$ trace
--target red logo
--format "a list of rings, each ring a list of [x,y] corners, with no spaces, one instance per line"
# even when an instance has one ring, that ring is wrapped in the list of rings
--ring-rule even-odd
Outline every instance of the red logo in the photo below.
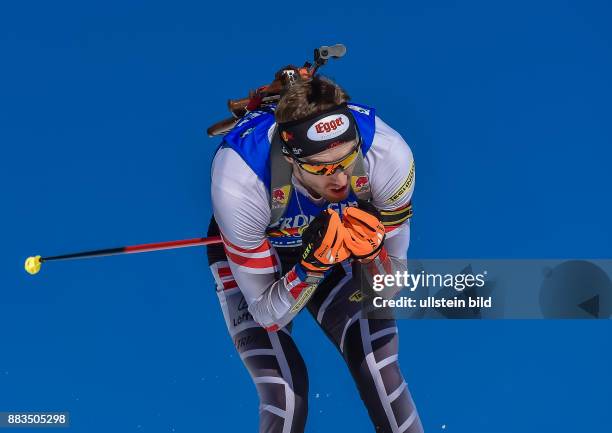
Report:
[[[278,188],[273,189],[271,193],[272,205],[272,209],[276,209],[280,208],[284,206],[288,203],[291,190],[291,185],[285,185],[285,186]]]
[[[337,118],[327,122],[320,122],[315,125],[316,132],[320,134],[322,133],[331,132],[332,130],[336,130],[339,126],[344,125],[343,119],[340,117]]]
[[[281,133],[281,137],[283,140],[283,141],[287,142],[294,139],[294,137],[292,133],[287,131],[282,131]]]
[[[352,176],[351,180],[351,184],[354,192],[359,193],[368,191],[370,188],[369,182],[369,178],[366,176]]]
[[[281,189],[275,189],[273,192],[273,200],[279,202],[283,202],[285,199],[285,194],[283,190]]]
[[[364,187],[364,186],[368,184],[368,177],[364,176],[360,176],[362,177],[358,177],[355,182],[355,187],[358,189],[360,189]]]

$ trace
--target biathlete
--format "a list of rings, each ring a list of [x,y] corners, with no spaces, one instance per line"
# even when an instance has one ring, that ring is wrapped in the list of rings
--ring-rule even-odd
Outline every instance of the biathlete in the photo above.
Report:
[[[423,432],[422,425],[398,363],[398,330],[394,320],[362,318],[360,272],[394,273],[405,270],[410,236],[411,201],[415,180],[413,155],[409,147],[399,134],[376,116],[373,108],[349,102],[349,97],[338,85],[322,77],[316,76],[289,83],[275,109],[251,111],[226,135],[215,156],[212,167],[212,199],[214,215],[209,228],[208,236],[221,235],[224,244],[208,247],[209,264],[215,279],[217,293],[230,336],[242,361],[249,372],[259,394],[259,432],[297,433],[304,432],[308,407],[308,378],[305,363],[291,335],[291,321],[303,308],[307,309],[346,362],[377,432],[410,433]]]

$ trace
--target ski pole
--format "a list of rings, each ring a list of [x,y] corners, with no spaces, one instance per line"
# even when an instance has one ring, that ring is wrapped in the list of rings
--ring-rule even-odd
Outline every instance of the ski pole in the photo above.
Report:
[[[40,255],[28,257],[25,262],[25,269],[29,274],[33,275],[39,272],[43,262],[78,259],[107,256],[126,254],[130,254],[188,247],[217,244],[222,242],[220,235],[206,238],[199,238],[135,245],[81,252],[55,256],[41,257]]]

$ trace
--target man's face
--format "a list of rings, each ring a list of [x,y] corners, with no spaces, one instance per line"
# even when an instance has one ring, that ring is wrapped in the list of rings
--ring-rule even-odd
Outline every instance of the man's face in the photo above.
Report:
[[[345,170],[339,169],[335,171],[332,175],[317,175],[309,173],[302,169],[297,162],[290,158],[286,157],[287,161],[292,164],[294,176],[316,197],[320,196],[331,202],[338,202],[347,198],[349,193],[350,184],[349,180],[355,164],[353,164]],[[304,162],[315,163],[325,163],[339,160],[351,153],[357,144],[357,140],[351,140],[353,141],[345,142],[332,148],[302,159]]]

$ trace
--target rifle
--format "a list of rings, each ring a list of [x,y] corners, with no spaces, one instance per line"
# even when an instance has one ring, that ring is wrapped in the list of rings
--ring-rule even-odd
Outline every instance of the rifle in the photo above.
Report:
[[[228,133],[240,120],[245,114],[256,109],[263,109],[277,103],[285,89],[299,79],[306,80],[314,77],[320,67],[325,65],[330,58],[342,58],[346,53],[346,47],[342,44],[337,44],[332,46],[323,46],[314,49],[314,58],[313,63],[306,61],[303,66],[299,68],[292,65],[289,65],[277,72],[274,79],[270,84],[262,86],[253,91],[250,91],[248,96],[243,98],[228,100],[227,107],[233,116],[215,123],[207,129],[208,136],[212,137]]]

